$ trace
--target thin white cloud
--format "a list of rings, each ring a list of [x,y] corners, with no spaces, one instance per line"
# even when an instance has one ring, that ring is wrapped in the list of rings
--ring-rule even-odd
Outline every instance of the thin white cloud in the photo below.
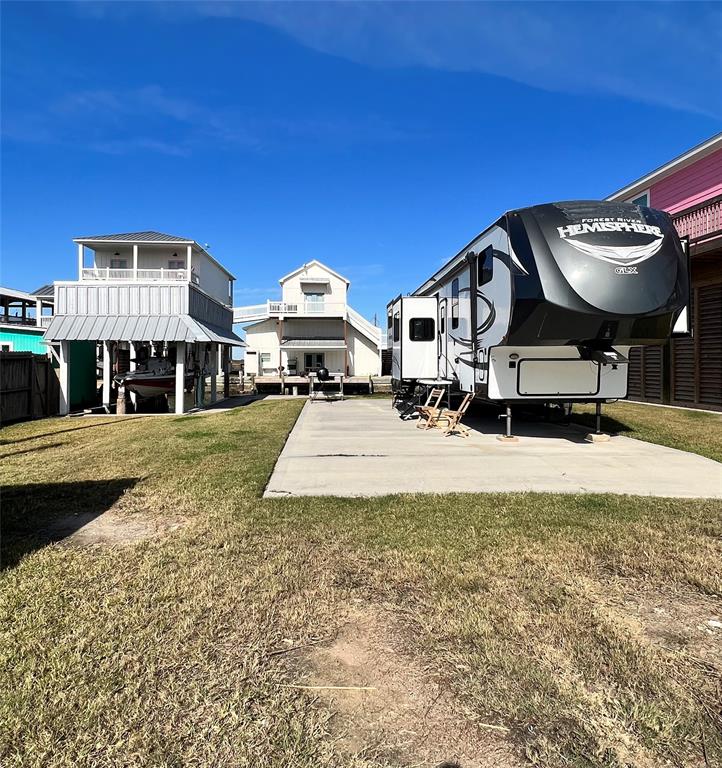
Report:
[[[417,67],[492,74],[550,91],[621,96],[631,100],[718,117],[722,116],[722,6],[715,3],[645,2],[641,3],[495,2],[272,2],[214,2],[185,4],[183,17],[191,11],[205,16],[236,17],[255,21],[277,28],[311,49],[373,67]]]

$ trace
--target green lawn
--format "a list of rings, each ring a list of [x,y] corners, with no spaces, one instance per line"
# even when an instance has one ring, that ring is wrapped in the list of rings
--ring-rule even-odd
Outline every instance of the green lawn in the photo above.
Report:
[[[262,489],[302,403],[295,401],[263,401],[228,413],[178,418],[47,420],[5,428],[0,432],[4,570],[0,576],[0,762],[5,766],[366,766],[411,764],[392,750],[350,750],[339,736],[345,721],[326,697],[288,686],[304,673],[282,650],[334,637],[353,611],[382,610],[409,659],[448,690],[471,729],[491,724],[518,760],[544,766],[714,766],[722,761],[719,675],[722,670],[722,634],[705,623],[722,617],[722,511],[718,502],[607,496],[514,495],[400,496],[371,499],[260,499]],[[77,546],[51,542],[56,521],[111,508],[121,530],[137,521],[175,528],[136,542]],[[631,426],[636,436],[652,439],[652,424],[625,404],[614,407],[612,417]],[[700,452],[720,449],[713,428]],[[665,439],[680,441],[686,430],[674,426]]]
[[[603,406],[602,430],[605,431],[696,453],[722,462],[722,413],[718,414],[678,408],[661,407],[625,401]],[[594,405],[574,406],[574,416],[575,420],[591,428],[595,426]]]

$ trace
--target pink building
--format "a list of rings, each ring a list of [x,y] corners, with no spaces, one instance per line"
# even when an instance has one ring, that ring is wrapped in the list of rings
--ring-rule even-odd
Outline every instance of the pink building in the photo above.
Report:
[[[678,405],[722,410],[722,133],[697,146],[613,194],[607,199],[631,202],[667,211],[672,215],[680,236],[689,238],[692,280],[692,338],[678,338],[661,347],[636,348],[630,360],[629,397],[634,399]]]

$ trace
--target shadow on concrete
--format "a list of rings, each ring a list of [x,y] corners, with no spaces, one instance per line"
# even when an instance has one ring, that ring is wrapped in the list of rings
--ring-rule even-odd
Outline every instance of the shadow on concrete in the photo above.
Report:
[[[52,543],[60,541],[108,510],[125,492],[135,486],[139,478],[122,478],[102,481],[81,481],[68,483],[30,484],[4,487],[0,492],[2,515],[0,531],[0,570],[6,570],[16,566],[23,557]]]
[[[516,437],[557,438],[580,444],[585,443],[586,432],[583,432],[575,416],[571,423],[557,414],[548,410],[519,406],[512,409],[512,432]],[[504,411],[501,407],[474,400],[462,421],[467,427],[485,435],[503,435],[505,430]],[[416,401],[401,401],[394,407],[400,418],[414,421],[417,417],[415,410]],[[594,415],[590,415],[587,426],[594,427]],[[458,403],[452,400],[452,407],[457,407]],[[615,422],[612,418],[607,422]],[[620,424],[620,428],[625,428]]]
[[[602,411],[601,428],[602,432],[610,434],[614,434],[635,433],[634,428],[612,417],[606,416]],[[595,430],[595,414],[591,413],[573,413],[571,422]]]

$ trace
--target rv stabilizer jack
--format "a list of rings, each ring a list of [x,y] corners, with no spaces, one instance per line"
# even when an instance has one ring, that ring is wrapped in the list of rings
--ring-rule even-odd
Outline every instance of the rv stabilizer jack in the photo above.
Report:
[[[518,443],[519,441],[517,437],[513,436],[512,431],[512,412],[510,406],[506,406],[505,413],[499,414],[498,419],[505,419],[505,435],[497,435],[497,439],[505,443]]]

